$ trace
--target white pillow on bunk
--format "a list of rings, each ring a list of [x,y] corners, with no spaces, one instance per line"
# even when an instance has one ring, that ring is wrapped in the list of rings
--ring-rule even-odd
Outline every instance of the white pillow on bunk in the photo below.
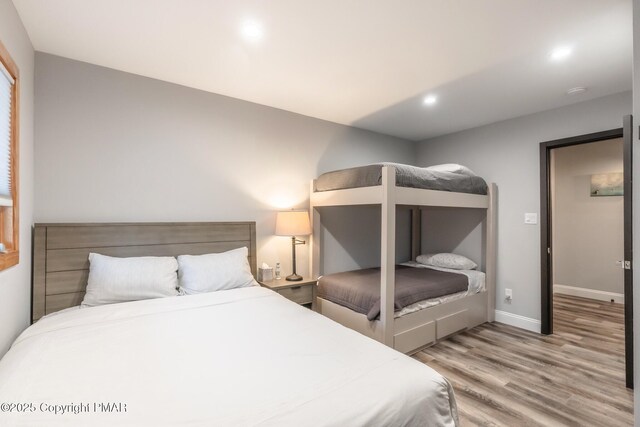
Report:
[[[184,255],[178,256],[178,275],[181,291],[187,295],[204,293],[256,285],[248,260],[248,251],[247,247],[243,247],[221,253],[214,253],[202,255]]]
[[[475,173],[465,166],[458,164],[448,163],[450,164],[441,164],[432,166],[425,168],[437,172],[445,172],[468,176],[476,176]]]
[[[438,253],[436,254],[426,254],[420,255],[416,258],[416,262],[425,265],[460,270],[473,270],[477,268],[477,264],[468,258],[461,255],[450,253]]]
[[[88,307],[114,303],[172,296],[178,295],[178,280],[177,275],[178,263],[174,257],[128,257],[124,258],[112,257],[94,253],[89,254],[90,267],[87,288],[81,306]]]

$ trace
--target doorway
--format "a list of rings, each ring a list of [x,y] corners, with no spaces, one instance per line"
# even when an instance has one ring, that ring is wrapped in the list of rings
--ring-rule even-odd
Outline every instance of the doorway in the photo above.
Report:
[[[623,128],[540,143],[541,200],[541,333],[552,334],[554,325],[554,294],[553,290],[554,280],[554,258],[557,258],[554,243],[558,245],[558,253],[562,248],[554,234],[554,223],[561,219],[567,224],[567,218],[553,218],[553,189],[552,184],[554,159],[562,157],[557,155],[560,149],[593,143],[622,139],[623,166],[623,218],[621,222],[624,230],[621,244],[623,256],[619,267],[622,272],[624,303],[624,334],[625,374],[626,386],[633,389],[633,347],[632,322],[633,310],[631,258],[632,254],[631,239],[631,134],[631,116],[626,116],[624,120]],[[596,193],[592,202],[596,202],[598,183],[598,178],[584,175],[568,185],[581,185],[584,191],[591,191],[590,187],[585,190],[586,180],[593,180]],[[572,289],[569,285],[561,289],[565,294],[567,290],[583,292],[579,289]],[[584,220],[583,216],[574,218],[576,223]],[[567,300],[559,300],[566,307]],[[575,150],[568,155],[574,155],[579,151]],[[562,229],[566,239],[567,229]],[[615,272],[609,271],[615,278]]]

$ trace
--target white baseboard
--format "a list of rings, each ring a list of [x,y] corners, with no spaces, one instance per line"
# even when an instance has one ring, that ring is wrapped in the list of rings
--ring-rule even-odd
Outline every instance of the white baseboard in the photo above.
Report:
[[[507,312],[499,310],[495,310],[495,321],[530,331],[540,333],[541,329],[541,322],[538,320]]]
[[[624,294],[610,292],[563,285],[557,284],[553,284],[553,292],[566,295],[574,296],[609,302],[612,300],[617,303],[624,304]]]

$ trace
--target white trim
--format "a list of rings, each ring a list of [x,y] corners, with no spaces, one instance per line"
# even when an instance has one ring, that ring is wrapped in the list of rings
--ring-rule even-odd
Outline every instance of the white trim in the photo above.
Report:
[[[553,284],[553,293],[568,295],[586,298],[601,301],[611,302],[612,299],[616,303],[624,304],[624,294],[598,290],[577,287],[557,284]]]
[[[13,200],[14,199],[3,196],[0,196],[0,206],[7,207],[13,206]]]
[[[538,320],[507,312],[499,310],[495,310],[495,321],[530,331],[540,333],[541,329],[541,324],[540,320]]]

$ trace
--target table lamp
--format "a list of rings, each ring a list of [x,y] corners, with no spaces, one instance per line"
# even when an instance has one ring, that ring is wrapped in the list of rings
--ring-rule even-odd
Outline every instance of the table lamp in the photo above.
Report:
[[[286,211],[277,213],[275,234],[279,236],[290,236],[292,244],[292,259],[293,273],[285,278],[289,281],[298,281],[302,280],[302,277],[296,273],[296,245],[307,243],[303,240],[297,239],[296,236],[311,235],[311,229],[308,212],[306,211]]]

